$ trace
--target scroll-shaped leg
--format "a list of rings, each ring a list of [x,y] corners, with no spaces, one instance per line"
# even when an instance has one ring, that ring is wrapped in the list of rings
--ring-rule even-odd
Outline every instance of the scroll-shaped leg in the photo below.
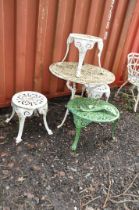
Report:
[[[93,48],[96,41],[96,40],[81,39],[79,36],[77,39],[77,36],[74,40],[75,46],[76,47],[78,48],[79,54],[79,58],[78,65],[76,73],[76,77],[80,77],[81,73],[81,69],[84,62],[84,61],[87,51],[88,50]]]
[[[76,86],[74,82],[73,84],[73,88],[70,84],[70,80],[69,82],[68,80],[66,84],[68,88],[71,92],[71,98],[69,99],[73,99],[75,96],[76,90]],[[58,128],[62,127],[67,118],[67,117],[69,113],[68,108],[65,113],[64,117],[60,125],[57,126],[57,128]]]
[[[98,43],[98,50],[99,48],[98,59],[99,66],[101,69],[101,74],[103,74],[103,72],[101,66],[101,60],[100,60],[103,48],[103,41],[101,39]]]
[[[137,91],[138,91],[137,95],[137,99],[136,99],[134,108],[134,112],[136,112],[139,100],[139,87],[137,87]]]
[[[74,141],[71,147],[72,151],[76,151],[79,140],[81,131],[81,127],[76,127],[76,134],[74,140]]]
[[[78,77],[80,77],[81,73],[81,70],[84,60],[87,50],[87,49],[83,51],[81,50],[80,49],[81,48],[77,48],[79,49],[79,59],[76,75]]]
[[[85,85],[82,85],[82,91],[81,95],[83,98],[84,93],[86,89]]]
[[[51,129],[49,129],[46,119],[46,114],[43,114],[43,119],[45,127],[49,135],[52,135],[53,133]]]
[[[21,139],[24,127],[25,119],[27,117],[23,116],[19,116],[19,127],[18,136],[16,138],[16,144],[20,143],[22,141],[22,137]]]
[[[81,130],[81,129],[89,124],[89,121],[84,119],[84,118],[76,116],[76,114],[73,114],[74,122],[76,129],[76,133],[73,143],[71,147],[72,151],[76,151],[80,136]]]
[[[110,95],[110,88],[107,84],[106,86],[107,88],[105,90],[106,101],[108,102]]]
[[[130,90],[132,94],[133,99],[136,103],[136,98],[134,92],[134,90],[136,86],[134,85],[133,84]]]
[[[120,91],[128,82],[128,80],[124,82],[120,87],[116,93],[115,96],[119,96],[118,95]]]
[[[13,117],[15,113],[15,110],[13,106],[12,111],[12,113],[10,117],[8,118],[7,118],[5,122],[7,123],[11,122],[10,121]]]
[[[66,84],[68,88],[71,92],[71,96],[70,99],[74,99],[76,91],[76,84],[74,82],[72,87],[70,84],[70,80],[69,82],[68,80]]]
[[[57,128],[58,128],[62,127],[67,118],[67,117],[69,113],[68,109],[67,108],[63,119],[60,125],[57,126]]]
[[[90,119],[88,119],[84,118],[84,112],[82,117],[81,113],[80,116],[79,116],[74,113],[73,114],[74,122],[76,129],[76,133],[75,138],[72,145],[71,149],[74,151],[76,150],[79,140],[80,136],[81,129],[85,127],[93,121],[91,120],[90,122]]]
[[[21,108],[17,107],[16,106],[15,111],[17,114],[19,118],[19,129],[18,134],[16,138],[16,144],[20,143],[22,141],[22,137],[21,139],[23,131],[24,127],[24,125],[26,117],[28,117],[32,115],[33,114],[33,110],[28,110]]]
[[[64,62],[68,54],[70,45],[73,41],[73,36],[72,38],[70,34],[67,40],[67,47],[66,52],[63,59],[62,58],[62,62]]]
[[[116,128],[118,121],[119,120],[115,120],[112,124],[112,139],[115,140],[115,134]]]
[[[51,129],[49,129],[46,119],[47,112],[48,108],[46,105],[45,107],[41,108],[38,109],[39,113],[43,115],[43,119],[44,125],[49,135],[52,135],[53,133]]]

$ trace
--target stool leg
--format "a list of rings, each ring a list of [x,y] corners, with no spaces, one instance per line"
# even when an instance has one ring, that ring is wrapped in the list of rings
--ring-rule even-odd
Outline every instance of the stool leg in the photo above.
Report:
[[[119,120],[117,120],[113,122],[112,127],[112,137],[114,141],[115,139],[115,134],[116,128],[118,121]]]
[[[24,129],[24,125],[26,117],[30,117],[33,113],[33,110],[27,110],[22,108],[16,107],[15,110],[16,114],[17,113],[19,120],[19,129],[18,134],[16,140],[16,144],[20,143],[22,141],[22,137],[21,139],[22,136],[23,130]]]
[[[48,108],[46,105],[45,107],[41,108],[38,109],[39,113],[43,115],[43,117],[44,125],[49,135],[52,135],[53,133],[51,129],[49,129],[46,119],[47,112]]]
[[[49,129],[46,119],[46,114],[44,114],[43,117],[44,124],[47,131],[49,135],[52,135],[53,133],[51,129]]]
[[[76,134],[74,140],[74,141],[71,147],[72,151],[76,151],[79,140],[81,131],[81,127],[76,127]]]
[[[138,103],[139,101],[139,87],[137,87],[137,91],[138,91],[137,95],[137,99],[136,99],[134,108],[134,112],[136,112]]]
[[[8,124],[13,117],[15,113],[15,110],[13,106],[12,111],[12,113],[10,117],[6,119],[5,123],[6,121]]]
[[[24,127],[25,120],[25,116],[19,116],[19,128],[18,135],[16,139],[16,144],[20,143],[22,141],[22,137],[21,139]]]
[[[80,136],[81,130],[83,128],[87,126],[90,122],[90,120],[87,120],[83,118],[76,116],[76,114],[73,114],[74,123],[76,128],[76,132],[75,137],[73,143],[71,147],[72,151],[76,151]]]

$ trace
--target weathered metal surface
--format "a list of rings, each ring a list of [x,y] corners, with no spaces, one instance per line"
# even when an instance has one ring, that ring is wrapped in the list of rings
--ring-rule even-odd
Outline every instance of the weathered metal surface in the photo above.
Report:
[[[14,69],[15,65],[15,18],[14,11],[15,5],[15,1],[13,0],[7,1],[9,0],[1,0],[0,3],[0,107],[8,104],[11,97],[13,93],[14,89],[15,81],[14,77],[15,73]]]
[[[104,45],[101,62],[103,67],[108,69],[114,73],[116,77],[115,85],[120,85],[125,79],[127,75],[126,65],[127,63],[127,54],[132,51],[135,52],[139,52],[139,0],[64,0],[21,0],[17,1],[11,0],[0,0],[0,108],[8,105],[14,93],[23,90],[35,90],[43,93],[50,97],[63,96],[61,95],[69,94],[64,81],[53,76],[49,71],[49,65],[62,59],[66,50],[66,41],[69,33],[82,33],[100,37],[103,39]],[[97,64],[97,49],[93,49],[93,51],[88,53],[86,57],[85,62],[92,64]],[[72,46],[67,60],[74,61],[78,59],[77,49]]]

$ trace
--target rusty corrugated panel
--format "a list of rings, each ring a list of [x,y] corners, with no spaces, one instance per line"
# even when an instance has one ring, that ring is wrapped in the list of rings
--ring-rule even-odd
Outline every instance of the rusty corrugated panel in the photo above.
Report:
[[[16,37],[16,49],[15,58],[16,62],[15,69],[16,78],[15,83],[16,88],[15,89],[16,92],[24,90],[31,90],[33,89],[34,77],[34,72],[35,60],[36,54],[35,56],[36,46],[36,33],[38,5],[38,0],[19,0],[21,1],[16,1],[16,21],[15,19],[16,25],[15,30],[16,34],[15,39]]]
[[[117,45],[119,41],[121,34],[121,30],[123,26],[123,22],[127,9],[127,5],[128,0],[124,0],[126,1],[117,2],[114,13],[113,18],[111,22],[111,28],[108,39],[107,47],[106,51],[104,55],[103,66],[108,69],[112,70],[113,63],[114,61],[117,48]]]
[[[127,75],[126,67],[127,55],[130,51],[139,52],[139,0],[64,0],[22,0],[18,1],[10,0],[0,0],[0,107],[6,106],[15,92],[25,90],[36,90],[45,94],[49,97],[54,97],[69,94],[64,81],[53,76],[49,71],[49,65],[54,62],[60,61],[63,57],[66,49],[66,40],[70,32],[79,33],[83,33],[102,37],[104,42],[104,48],[102,56],[102,66],[113,72],[116,76],[116,80],[115,84],[120,85]],[[88,63],[97,64],[97,49],[95,48],[88,52],[85,61]],[[78,54],[77,50],[72,44],[68,59],[70,61],[78,61]]]
[[[1,0],[0,3],[0,107],[7,106],[9,103],[12,93],[13,95],[14,88],[15,82],[14,84],[15,66],[15,33],[14,29],[15,23],[15,12],[14,14],[15,8],[15,1],[13,0],[7,1],[9,0]]]
[[[135,40],[134,38],[135,38],[137,30],[139,27],[139,5],[139,1],[135,1],[135,0],[133,1],[129,1],[129,2],[126,15],[124,21],[123,30],[121,30],[121,36],[118,45],[116,53],[115,62],[114,61],[113,72],[115,73],[116,77],[116,84],[123,82],[123,78],[126,77],[127,77],[127,54],[132,51],[132,47]],[[136,43],[137,46],[139,42],[139,38]],[[138,52],[139,52],[139,51],[135,51]]]
[[[61,60],[62,59],[66,49],[66,41],[67,37],[71,30],[72,24],[73,21],[72,21],[74,9],[74,0],[69,1],[65,1],[59,0],[58,3],[58,7],[56,20],[55,31],[55,36],[53,49],[53,53],[52,62],[56,62]],[[50,88],[49,90],[52,94],[56,92],[65,92],[64,88],[65,84],[65,82],[61,80],[56,78],[52,75],[50,77]]]
[[[34,89],[37,91],[45,92],[46,95],[49,91],[50,81],[50,77],[49,66],[52,61],[53,47],[54,43],[55,31],[55,27],[57,12],[57,1],[53,0],[40,0],[39,4],[38,13],[38,23],[36,33],[37,33],[37,37],[36,58],[35,62]]]
[[[92,2],[91,0],[90,11],[87,24],[86,34],[90,34],[91,35],[93,34],[94,36],[98,36],[98,35],[100,31],[102,21],[101,21],[103,17],[104,13],[105,1],[103,0],[99,0],[97,1],[93,0]],[[86,59],[86,63],[94,62],[93,57],[94,59],[94,56],[95,50],[92,50],[92,52],[87,54]],[[99,9],[99,13],[98,11]]]

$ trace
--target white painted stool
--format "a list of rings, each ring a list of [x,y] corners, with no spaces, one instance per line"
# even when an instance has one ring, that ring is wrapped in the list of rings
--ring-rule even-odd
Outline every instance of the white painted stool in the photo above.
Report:
[[[85,34],[74,33],[70,33],[67,40],[67,49],[64,58],[63,57],[62,62],[64,62],[68,54],[70,46],[70,45],[73,41],[75,46],[78,49],[79,53],[79,59],[76,73],[76,77],[80,77],[81,76],[81,72],[84,61],[87,51],[92,49],[95,45],[96,44],[97,44],[98,50],[98,60],[99,66],[101,69],[101,64],[100,59],[102,52],[103,46],[103,42],[102,38],[89,35]],[[103,71],[101,71],[101,74],[103,74]]]
[[[22,136],[25,120],[25,118],[31,116],[34,112],[38,112],[38,113],[43,115],[43,117],[44,125],[49,135],[53,134],[51,130],[49,128],[46,119],[48,108],[47,98],[43,95],[37,92],[31,91],[25,91],[17,93],[12,97],[11,107],[13,108],[11,116],[6,120],[7,124],[13,117],[15,113],[18,115],[19,119],[19,129],[18,134],[16,138],[16,144],[20,143],[22,140]]]
[[[110,96],[110,89],[109,85],[105,84],[85,84],[82,88],[82,97],[85,90],[86,90],[88,98],[93,98],[98,99],[102,98],[103,95],[105,95],[106,99],[106,101],[108,101]]]

